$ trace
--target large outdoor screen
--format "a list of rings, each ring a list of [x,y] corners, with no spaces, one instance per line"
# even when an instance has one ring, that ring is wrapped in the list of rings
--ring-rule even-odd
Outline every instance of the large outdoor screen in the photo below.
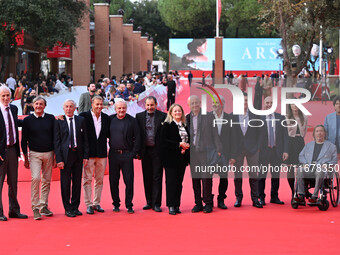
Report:
[[[250,71],[261,70],[266,71],[275,70],[279,70],[282,63],[282,60],[278,57],[277,50],[282,47],[280,45],[281,39],[279,38],[274,39],[263,38],[259,39],[223,39],[223,59],[225,62],[225,70],[246,71]],[[203,70],[208,71],[212,70],[212,63],[215,58],[215,39],[170,39],[169,45],[170,55],[170,68],[174,70]]]

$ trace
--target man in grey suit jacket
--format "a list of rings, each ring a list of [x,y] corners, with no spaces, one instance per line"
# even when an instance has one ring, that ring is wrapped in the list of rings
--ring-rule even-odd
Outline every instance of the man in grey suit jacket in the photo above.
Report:
[[[307,143],[299,155],[299,159],[300,163],[305,165],[298,169],[297,176],[298,189],[297,190],[298,197],[294,200],[299,202],[304,201],[305,189],[304,182],[304,178],[315,178],[315,187],[314,192],[312,196],[308,201],[312,203],[316,203],[318,198],[318,194],[323,180],[327,171],[327,165],[332,165],[334,166],[337,162],[337,150],[335,145],[325,139],[326,135],[325,127],[322,125],[317,125],[314,129],[313,133],[314,141]]]
[[[78,111],[79,115],[80,113],[89,111],[91,108],[92,102],[91,102],[96,90],[96,87],[94,83],[89,83],[87,87],[89,91],[82,94],[81,95],[79,101]]]
[[[335,111],[335,112],[332,113],[327,115],[324,122],[325,129],[327,133],[328,138],[327,140],[336,145],[337,148],[338,160],[340,159],[340,97],[338,96],[334,98],[333,103]]]

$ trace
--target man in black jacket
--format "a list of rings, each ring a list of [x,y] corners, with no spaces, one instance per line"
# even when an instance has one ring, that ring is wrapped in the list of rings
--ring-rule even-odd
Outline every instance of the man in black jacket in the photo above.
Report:
[[[145,195],[147,204],[142,208],[145,210],[152,209],[157,212],[161,212],[162,187],[163,169],[160,156],[160,135],[161,123],[166,119],[166,114],[157,110],[157,99],[152,96],[146,97],[145,106],[146,110],[136,115],[137,123],[138,121],[141,137],[141,147],[139,157],[142,162],[142,167]]]
[[[0,221],[7,221],[7,217],[3,215],[2,191],[4,180],[7,174],[7,178],[9,201],[9,218],[19,218],[24,219],[28,216],[20,213],[20,207],[17,198],[18,163],[18,158],[20,155],[19,141],[18,126],[18,117],[17,119],[18,110],[16,106],[10,104],[11,96],[11,90],[6,86],[1,86],[0,89],[0,155]]]
[[[104,175],[107,163],[107,142],[109,127],[109,116],[102,112],[103,106],[103,98],[99,96],[94,96],[92,100],[92,109],[79,115],[85,118],[88,133],[89,151],[89,161],[87,166],[84,166],[83,173],[84,200],[87,207],[87,214],[93,214],[94,210],[100,212],[104,212],[100,205]],[[92,178],[94,175],[94,195],[92,201]]]
[[[114,207],[113,211],[118,212],[120,211],[119,185],[120,173],[122,169],[123,179],[126,186],[125,193],[125,203],[128,213],[134,213],[132,199],[133,199],[134,171],[133,161],[140,149],[140,133],[136,119],[126,113],[127,109],[127,103],[122,99],[115,99],[115,106],[116,114],[109,117],[110,128],[109,131],[109,144],[110,148],[109,155],[109,177],[111,193]]]
[[[195,201],[195,205],[192,210],[193,213],[202,211],[206,213],[212,212],[213,208],[212,185],[212,177],[210,173],[196,172],[196,167],[207,166],[211,164],[208,160],[208,152],[218,153],[218,157],[221,157],[222,145],[216,129],[213,124],[214,116],[210,112],[206,115],[201,115],[201,102],[197,95],[193,95],[189,97],[188,101],[191,111],[186,117],[187,123],[190,133],[190,162],[194,195]],[[205,204],[204,208],[202,200]]]
[[[168,87],[167,98],[167,110],[169,110],[170,106],[175,103],[176,87],[176,83],[173,79],[173,75],[172,74],[168,74],[168,78],[166,83],[163,84]]]
[[[281,125],[281,123],[285,118],[285,117],[275,112],[271,114],[263,116],[261,119],[265,122],[264,127],[262,130],[263,133],[261,141],[259,161],[261,166],[267,166],[270,164],[271,169],[274,169],[271,172],[271,196],[270,203],[281,204],[285,203],[279,199],[278,195],[280,172],[280,166],[288,157],[288,133],[287,128]],[[260,169],[259,176],[259,193],[260,201],[261,205],[265,205],[265,186],[266,176],[268,171],[263,171],[263,169]],[[272,97],[269,96],[264,99],[264,109],[267,110],[271,109],[272,105]]]
[[[65,211],[65,215],[69,217],[73,217],[82,215],[78,208],[80,203],[81,186],[82,166],[86,166],[88,162],[89,156],[87,132],[85,119],[79,116],[75,116],[74,112],[76,108],[76,103],[72,100],[65,100],[63,107],[65,115],[63,120],[57,120],[55,124],[55,133],[54,142],[57,166],[60,170],[60,177],[62,200]],[[71,184],[72,179],[72,198],[70,188]]]
[[[231,155],[230,164],[235,164],[236,170],[234,180],[236,201],[234,205],[236,207],[240,207],[243,198],[242,183],[243,178],[242,176],[242,172],[248,172],[249,176],[249,182],[251,190],[251,198],[253,202],[253,207],[262,208],[262,206],[259,202],[258,188],[257,169],[259,161],[259,144],[261,140],[261,132],[260,121],[258,121],[259,117],[255,115],[248,110],[248,97],[246,93],[244,93],[244,115],[233,115],[231,118],[232,123],[231,134]],[[241,168],[244,163],[244,158],[247,158],[248,167],[248,171],[242,171]],[[252,121],[251,125],[249,125],[249,121]]]
[[[222,149],[221,162],[219,162],[225,166],[228,166],[230,154],[231,141],[230,132],[231,134],[230,121],[230,115],[224,112],[225,100],[223,96],[219,95],[221,102],[220,102],[218,97],[214,96],[216,103],[214,101],[212,104],[213,113],[215,120],[219,119],[221,121],[216,121],[217,131],[219,138],[222,144]],[[228,209],[224,202],[226,198],[226,193],[228,186],[228,172],[219,172],[220,180],[218,190],[219,193],[217,199],[218,204],[218,208],[223,209]],[[229,122],[226,124],[222,124],[226,120]]]

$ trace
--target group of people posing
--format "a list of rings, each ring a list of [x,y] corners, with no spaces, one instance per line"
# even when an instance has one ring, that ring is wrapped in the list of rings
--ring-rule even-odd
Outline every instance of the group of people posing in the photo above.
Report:
[[[63,105],[65,115],[56,117],[45,112],[46,100],[39,96],[34,98],[33,103],[34,112],[22,121],[17,119],[17,108],[10,104],[11,90],[3,85],[0,89],[0,122],[2,133],[0,137],[0,191],[6,175],[9,188],[9,218],[28,218],[21,213],[17,197],[18,160],[20,154],[18,128],[22,126],[21,148],[25,159],[25,167],[31,169],[32,178],[31,193],[31,201],[34,219],[41,219],[42,215],[49,216],[54,215],[48,206],[52,169],[55,164],[60,170],[61,195],[66,217],[73,217],[83,214],[79,211],[81,188],[83,186],[87,214],[104,211],[100,204],[102,192],[104,175],[108,158],[110,188],[114,212],[120,212],[119,180],[121,171],[125,185],[125,205],[128,213],[133,213],[134,177],[134,158],[141,159],[146,202],[144,210],[152,209],[156,212],[161,212],[163,169],[165,169],[166,197],[166,205],[171,215],[180,214],[182,184],[186,168],[190,163],[195,203],[192,213],[203,211],[208,214],[213,211],[212,175],[205,172],[199,173],[195,167],[214,164],[234,165],[237,170],[234,174],[235,194],[236,198],[235,207],[241,207],[243,197],[241,168],[246,157],[248,166],[265,165],[277,166],[283,163],[293,166],[301,163],[310,164],[314,162],[322,164],[336,164],[339,150],[340,98],[335,98],[334,103],[335,112],[326,117],[325,126],[319,125],[315,127],[313,134],[315,140],[305,146],[303,141],[307,131],[307,117],[294,105],[288,105],[287,122],[295,122],[287,128],[280,123],[286,118],[276,112],[267,116],[256,116],[248,110],[247,97],[245,93],[244,115],[228,114],[224,112],[225,100],[221,95],[213,104],[211,113],[202,114],[200,97],[192,96],[188,99],[191,112],[185,116],[182,105],[172,103],[167,114],[157,110],[157,98],[150,96],[145,99],[145,111],[137,114],[135,118],[127,114],[127,103],[124,99],[116,98],[115,103],[116,114],[109,116],[103,113],[103,98],[99,96],[92,97],[90,110],[75,115],[76,103],[72,100],[66,100]],[[252,205],[261,209],[265,204],[265,181],[267,172],[249,171]],[[217,201],[217,206],[222,209],[227,209],[225,202],[228,185],[228,173],[220,173]],[[272,171],[270,203],[283,204],[278,195],[279,185],[279,173]],[[294,171],[293,167],[288,174],[288,180],[294,196]],[[265,124],[261,127],[249,125],[249,120],[262,119]],[[272,105],[272,97],[265,97],[263,109],[268,110]],[[0,195],[0,220],[5,222],[8,218],[4,215],[2,201]],[[216,119],[229,120],[240,125],[226,125]],[[303,198],[305,191],[298,190],[299,199]],[[310,199],[317,203],[317,191]],[[95,186],[92,191],[92,180]],[[265,121],[269,119],[281,121]]]

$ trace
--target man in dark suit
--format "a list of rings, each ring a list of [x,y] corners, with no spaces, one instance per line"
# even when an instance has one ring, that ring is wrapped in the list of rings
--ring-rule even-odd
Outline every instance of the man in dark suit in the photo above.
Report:
[[[157,110],[157,99],[152,96],[146,97],[145,106],[146,110],[136,115],[137,123],[138,121],[141,137],[141,148],[138,155],[142,162],[142,166],[144,186],[146,200],[147,204],[142,208],[145,210],[152,209],[157,212],[161,212],[162,187],[163,169],[160,156],[160,135],[161,123],[166,119],[166,114]]]
[[[114,207],[113,211],[118,212],[120,211],[119,185],[120,173],[122,169],[123,179],[126,186],[125,193],[125,203],[128,213],[134,213],[132,199],[133,199],[134,171],[133,161],[140,149],[140,134],[138,124],[136,119],[126,113],[127,109],[127,103],[122,99],[115,99],[115,108],[116,114],[109,117],[110,128],[109,129],[109,144],[110,148],[109,155],[109,177],[111,193]]]
[[[215,119],[219,119],[222,121],[216,122],[218,135],[220,140],[222,144],[222,149],[221,164],[226,165],[228,164],[230,155],[230,147],[231,143],[230,139],[230,134],[231,130],[230,125],[230,115],[224,112],[225,100],[223,96],[219,95],[222,105],[217,97],[218,96],[214,96],[216,103],[213,102],[212,106],[213,112]],[[228,172],[223,173],[218,173],[220,177],[219,187],[218,188],[219,193],[217,199],[218,204],[218,208],[223,209],[228,209],[224,202],[226,198],[226,193],[228,186]],[[223,124],[224,119],[228,121],[228,124]]]
[[[94,210],[98,212],[104,212],[100,205],[101,197],[103,186],[103,180],[107,162],[107,142],[109,127],[109,116],[102,112],[104,99],[99,96],[94,96],[92,100],[92,109],[87,112],[82,113],[79,115],[85,118],[88,133],[89,153],[89,161],[86,167],[84,165],[83,174],[83,179],[84,197],[87,208],[87,214],[94,214]],[[94,175],[94,196],[92,201],[92,178]]]
[[[164,84],[164,86],[167,86],[167,110],[169,110],[170,106],[175,103],[176,89],[176,83],[173,79],[173,75],[169,73],[167,81]]]
[[[273,171],[271,171],[271,196],[270,203],[281,204],[285,203],[279,199],[278,195],[280,172],[280,166],[288,157],[288,133],[287,128],[281,125],[281,121],[285,120],[285,117],[275,112],[271,114],[260,117],[264,122],[264,128],[261,129],[263,133],[261,141],[260,151],[259,162],[261,166],[268,166],[269,164]],[[260,204],[265,206],[265,184],[267,172],[260,168],[259,175],[259,192]],[[272,97],[269,96],[264,99],[264,110],[269,110],[272,106]]]
[[[249,111],[248,110],[248,97],[246,93],[244,93],[244,115],[233,115],[231,119],[232,123],[231,134],[231,155],[230,164],[235,164],[236,170],[234,180],[236,201],[234,205],[236,207],[240,207],[243,199],[242,183],[243,179],[241,169],[244,163],[244,158],[246,158],[249,168],[258,166],[259,160],[259,144],[261,140],[261,127],[258,127],[261,123],[255,120],[260,118]],[[253,207],[262,208],[262,206],[259,202],[258,188],[257,169],[248,170],[249,178],[249,182],[251,190],[251,198],[253,202]],[[252,121],[252,126],[249,125],[249,121]]]
[[[192,211],[194,213],[202,211],[209,214],[213,209],[212,186],[212,174],[200,173],[195,172],[196,166],[208,166],[208,153],[213,150],[216,151],[219,157],[221,156],[222,146],[220,139],[217,132],[217,128],[213,126],[213,122],[214,118],[213,114],[209,113],[206,115],[201,115],[201,102],[197,95],[193,95],[189,97],[188,101],[191,111],[186,117],[188,127],[189,127],[191,141],[190,142],[190,163],[192,176],[192,180],[195,200],[195,205]],[[201,182],[203,187],[203,200],[201,195],[202,193]],[[203,208],[202,199],[205,204]]]
[[[84,118],[79,116],[75,116],[74,112],[76,108],[76,103],[72,100],[65,100],[63,107],[65,113],[64,120],[56,120],[55,127],[55,140],[54,142],[57,166],[60,170],[61,191],[63,204],[65,211],[65,216],[72,217],[83,215],[79,210],[81,188],[82,166],[86,166],[88,162],[89,156],[88,140],[87,135],[86,123]],[[72,198],[70,192],[71,180],[72,182]]]
[[[6,86],[0,86],[0,128],[1,132],[0,139],[0,221],[7,221],[7,217],[3,215],[2,191],[4,180],[7,174],[7,179],[9,199],[9,218],[18,218],[23,219],[28,216],[20,213],[20,207],[17,198],[18,163],[18,158],[20,154],[18,128],[18,117],[17,119],[18,110],[16,106],[10,105],[11,95],[10,89]]]

